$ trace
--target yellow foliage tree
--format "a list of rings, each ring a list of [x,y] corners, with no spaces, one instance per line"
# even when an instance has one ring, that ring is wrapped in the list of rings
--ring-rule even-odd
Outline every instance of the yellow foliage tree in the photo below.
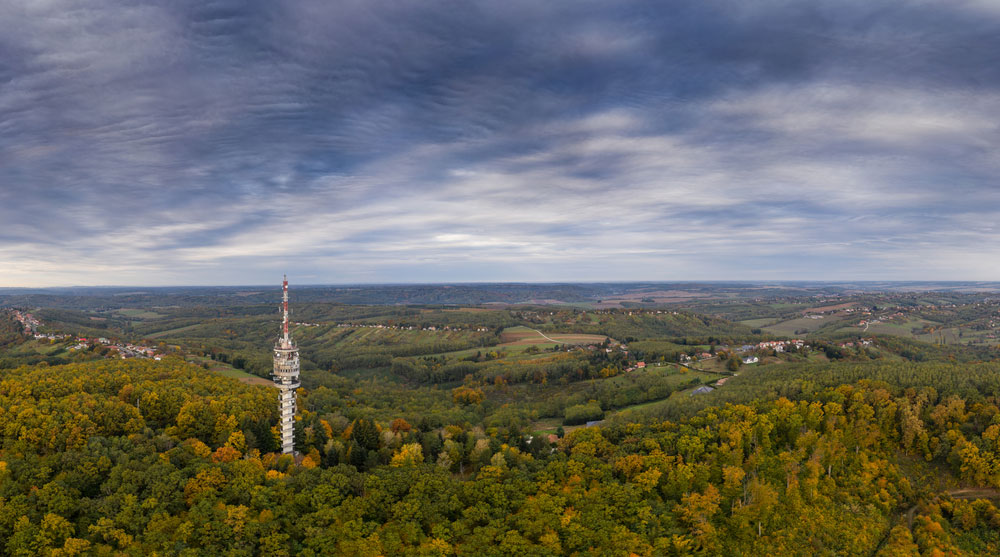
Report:
[[[401,467],[415,464],[422,463],[424,459],[422,448],[419,443],[410,443],[402,446],[393,456],[389,464],[394,467]]]

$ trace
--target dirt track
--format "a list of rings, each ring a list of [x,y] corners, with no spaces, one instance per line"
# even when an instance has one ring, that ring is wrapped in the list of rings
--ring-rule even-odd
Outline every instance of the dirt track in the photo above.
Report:
[[[937,495],[930,501],[935,502],[943,495],[947,495],[954,499],[1000,499],[1000,490],[989,488],[961,488],[963,489],[951,490]],[[878,554],[888,539],[891,531],[896,522],[894,515],[890,521],[885,533],[875,548],[872,554],[874,556]],[[907,527],[912,530],[913,520],[916,511],[919,505],[913,505],[905,514]]]
[[[989,488],[962,488],[964,489],[952,490],[945,493],[953,499],[1000,499],[1000,490]],[[907,522],[907,526],[912,529],[913,518],[918,505],[915,505],[906,512]],[[938,494],[932,501],[937,500],[942,496]]]
[[[600,335],[595,335],[575,333],[553,333],[555,338],[549,336],[536,329],[530,329],[530,331],[524,331],[509,333],[504,333],[501,337],[502,342],[499,346],[509,346],[551,343],[562,344],[601,344],[607,337]]]

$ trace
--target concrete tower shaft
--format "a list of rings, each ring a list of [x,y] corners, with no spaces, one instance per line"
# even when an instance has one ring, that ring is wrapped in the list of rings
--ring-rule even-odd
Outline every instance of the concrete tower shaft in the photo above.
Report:
[[[300,368],[299,351],[289,333],[288,284],[287,277],[284,277],[282,287],[283,292],[282,301],[282,334],[277,341],[274,348],[274,361],[273,380],[279,391],[279,429],[283,453],[290,454],[294,453],[294,417],[296,409],[296,389],[300,386],[299,375]]]

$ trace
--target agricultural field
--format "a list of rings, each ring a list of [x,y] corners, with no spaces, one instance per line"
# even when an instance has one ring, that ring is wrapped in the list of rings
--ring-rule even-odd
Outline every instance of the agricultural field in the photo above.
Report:
[[[826,313],[833,312],[837,310],[842,310],[858,306],[858,302],[846,302],[844,303],[840,303],[808,308],[804,309],[802,313],[809,314]]]
[[[783,321],[766,326],[761,328],[776,335],[789,336],[795,336],[812,332],[831,323],[836,321],[838,318],[834,316],[816,316],[820,318],[804,317],[800,317]]]
[[[871,324],[868,328],[868,332],[875,334],[888,334],[916,338],[917,333],[913,332],[927,326],[932,326],[937,324],[925,319],[910,319],[903,321],[894,321]]]
[[[838,327],[831,327],[826,330],[831,334],[842,333],[872,335],[891,335],[917,339],[937,343],[942,337],[936,333],[930,334],[922,334],[918,332],[926,327],[936,327],[941,324],[926,319],[918,318],[901,319],[897,318],[891,320],[875,323],[871,323],[866,327],[857,325],[853,320]],[[958,337],[956,333],[953,338],[957,341]]]
[[[423,345],[444,342],[469,342],[484,335],[470,331],[432,330],[413,330],[373,327],[319,327],[315,328],[301,327],[295,327],[295,336],[307,339],[311,342],[333,342],[342,347]]]
[[[112,311],[112,314],[118,317],[141,320],[151,320],[165,317],[165,314],[148,309],[136,308],[123,308]]]
[[[885,334],[910,338],[933,344],[968,344],[997,344],[997,331],[992,329],[976,330],[965,327],[947,327],[935,322],[924,319],[915,319],[902,323],[880,323],[869,326],[868,332],[875,334]],[[928,332],[919,332],[928,330],[924,327],[932,329]]]
[[[602,343],[609,338],[605,335],[560,333],[546,333],[523,326],[518,326],[504,329],[500,338],[500,346],[521,346],[525,345],[564,344],[581,345]]]

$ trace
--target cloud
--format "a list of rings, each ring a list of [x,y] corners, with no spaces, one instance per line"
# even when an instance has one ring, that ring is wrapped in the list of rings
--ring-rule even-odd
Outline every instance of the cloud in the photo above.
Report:
[[[996,186],[1000,70],[990,54],[1000,48],[1000,14],[981,1],[935,5],[904,2],[509,2],[181,2],[166,4],[89,0],[58,0],[0,7],[0,285],[91,284],[264,283],[286,270],[322,281],[580,280],[773,278],[996,279],[1000,193]],[[948,261],[928,272],[927,260]]]

